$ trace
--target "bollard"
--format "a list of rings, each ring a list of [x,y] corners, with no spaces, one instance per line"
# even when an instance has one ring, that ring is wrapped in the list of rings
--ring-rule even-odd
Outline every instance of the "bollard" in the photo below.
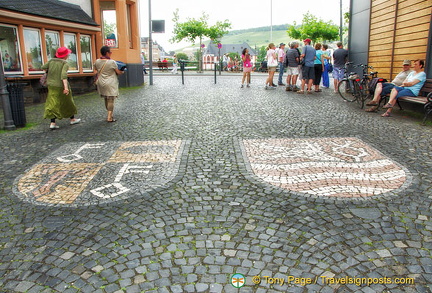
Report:
[[[182,83],[184,86],[184,75],[185,65],[186,61],[184,60],[179,60],[181,73],[182,73]]]
[[[214,65],[214,82],[216,85],[217,81],[217,62],[215,62]]]

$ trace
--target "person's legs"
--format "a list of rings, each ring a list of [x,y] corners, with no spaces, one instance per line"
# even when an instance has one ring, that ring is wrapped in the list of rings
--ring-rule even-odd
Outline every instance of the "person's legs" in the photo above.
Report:
[[[273,69],[272,67],[272,70],[270,74],[270,85],[274,87],[275,85],[273,79],[274,81],[274,77],[276,70],[275,66]]]
[[[372,101],[376,103],[378,103],[381,97],[382,89],[383,89],[383,85],[382,83],[378,83],[376,86],[374,93],[374,96]]]
[[[105,104],[107,112],[107,120],[108,122],[112,122],[116,120],[113,118],[114,102],[114,97],[105,97]]]
[[[315,87],[315,91],[318,91],[319,89],[320,81],[321,83],[322,66],[321,64],[315,64],[314,67],[314,72],[315,78],[314,76],[313,84]]]
[[[338,91],[339,84],[342,79],[343,79],[344,75],[344,70],[341,68],[335,67],[334,66],[333,71],[334,87],[334,92],[337,93]]]
[[[284,64],[281,62],[279,62],[279,70],[278,85],[284,85],[282,81],[283,76],[284,72]]]
[[[241,87],[243,88],[243,85],[246,78],[247,73],[245,72],[243,72],[243,75],[241,83]]]
[[[329,88],[330,84],[329,86],[329,78],[328,67],[329,67],[328,63],[324,65],[324,71],[322,73],[322,77],[323,85],[325,88]]]
[[[247,79],[247,86],[248,88],[251,82],[251,72],[247,72],[247,77],[246,75]]]
[[[297,91],[298,89],[297,84],[296,86],[297,82],[298,75],[293,75],[292,78],[292,89],[293,91]]]
[[[291,90],[292,82],[291,83],[292,78],[292,75],[287,75],[286,82],[286,90],[289,91]]]
[[[301,90],[297,92],[301,94],[304,93],[306,83],[309,78],[310,72],[310,67],[302,66],[302,75],[301,86]]]
[[[310,93],[312,90],[313,81],[315,81],[313,79],[309,79],[308,84],[308,92]]]
[[[403,88],[401,87],[395,87],[391,90],[389,102],[382,108],[386,108],[388,110],[381,116],[385,117],[389,117],[391,115],[392,109],[394,105],[396,102],[396,98],[401,90],[403,90]]]
[[[315,78],[314,69],[315,71],[314,67],[307,67],[308,69],[308,87],[307,89],[308,93],[311,93],[312,89],[313,82]]]

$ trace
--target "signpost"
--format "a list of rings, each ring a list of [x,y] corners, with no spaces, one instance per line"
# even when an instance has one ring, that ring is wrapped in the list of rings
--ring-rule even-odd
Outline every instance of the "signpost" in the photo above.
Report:
[[[222,45],[223,44],[219,43],[217,45],[219,53],[219,75],[221,75],[222,62],[221,57],[220,51],[222,47]]]

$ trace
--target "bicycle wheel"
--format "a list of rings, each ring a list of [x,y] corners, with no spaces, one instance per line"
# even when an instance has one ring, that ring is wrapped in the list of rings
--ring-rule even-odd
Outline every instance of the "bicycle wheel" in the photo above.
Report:
[[[357,98],[355,94],[355,91],[354,86],[351,85],[352,83],[353,82],[346,79],[344,79],[339,83],[338,90],[338,91],[341,97],[345,100],[349,102],[354,102]]]
[[[370,98],[369,88],[367,80],[363,80],[359,85],[359,92],[358,90],[359,95],[359,99],[358,99],[360,106],[361,109],[363,109],[365,104],[365,101]]]

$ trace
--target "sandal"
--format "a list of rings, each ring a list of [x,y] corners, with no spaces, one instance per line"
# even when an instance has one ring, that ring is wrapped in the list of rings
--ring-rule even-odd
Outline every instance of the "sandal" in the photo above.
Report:
[[[308,89],[307,94],[312,94],[312,92],[313,91],[309,90]]]
[[[322,90],[320,89],[316,90],[314,91],[316,92],[322,92]]]
[[[372,102],[367,103],[366,106],[378,106],[378,103],[374,102],[370,101]]]
[[[386,109],[393,108],[393,105],[389,103],[387,103],[384,107],[383,105],[383,109]]]
[[[107,122],[112,123],[112,122],[116,122],[117,120],[113,118],[111,119],[113,120],[107,120]]]
[[[385,112],[385,113],[380,116],[382,117],[389,117],[392,115],[389,113]]]
[[[298,93],[296,94],[302,94],[306,93],[302,90],[300,90],[296,92]]]
[[[372,107],[365,110],[367,112],[377,112],[377,107]]]

